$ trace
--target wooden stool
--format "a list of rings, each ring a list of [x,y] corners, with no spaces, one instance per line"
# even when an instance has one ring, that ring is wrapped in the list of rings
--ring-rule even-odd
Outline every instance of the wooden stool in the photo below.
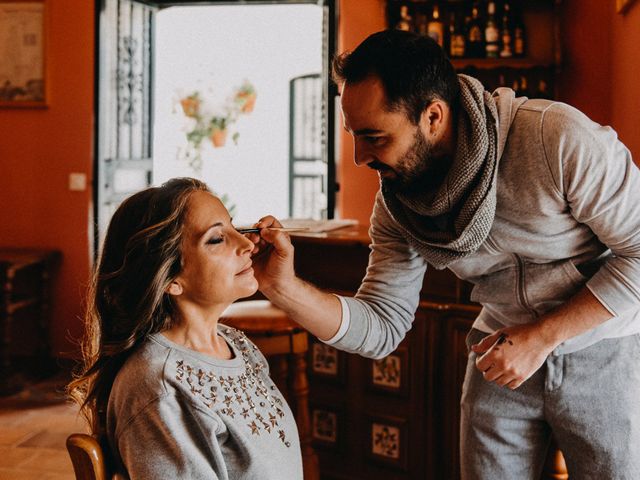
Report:
[[[264,355],[271,360],[271,376],[282,392],[288,399],[295,416],[300,438],[305,480],[319,480],[319,465],[317,456],[311,444],[311,431],[308,398],[309,389],[306,368],[306,353],[308,349],[308,336],[306,331],[287,317],[285,313],[266,300],[253,300],[234,303],[221,315],[220,322],[242,331],[252,340]]]

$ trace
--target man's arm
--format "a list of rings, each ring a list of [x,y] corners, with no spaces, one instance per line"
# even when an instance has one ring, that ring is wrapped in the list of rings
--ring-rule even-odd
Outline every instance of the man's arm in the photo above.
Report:
[[[262,218],[257,227],[262,229],[260,236],[252,238],[258,242],[254,254],[254,267],[260,286],[260,291],[273,303],[286,312],[289,317],[321,340],[328,340],[335,336],[340,327],[342,319],[342,309],[340,300],[334,295],[322,291],[310,284],[297,277],[294,271],[294,248],[287,233],[266,228],[280,226],[279,222],[272,216]]]
[[[575,296],[557,308],[540,318],[539,322],[502,329],[484,338],[481,342],[472,346],[472,350],[479,355],[476,361],[476,366],[483,374],[485,379],[513,389],[517,388],[542,366],[549,354],[562,342],[594,328],[613,317],[612,314],[603,306],[588,288],[583,287]]]
[[[296,277],[293,268],[293,247],[285,234],[266,229],[261,232],[262,242],[258,236],[252,237],[258,248],[254,253],[254,264],[261,291],[275,304],[289,313],[291,317],[317,336],[339,349],[371,358],[381,358],[394,351],[411,327],[419,301],[419,294],[427,265],[416,251],[408,245],[397,225],[388,215],[379,194],[371,218],[370,234],[372,242],[366,275],[355,297],[339,297],[322,292]],[[267,217],[257,224],[262,228],[276,224],[274,217]]]
[[[628,151],[611,128],[599,126],[568,106],[558,104],[552,114],[545,115],[543,142],[550,170],[560,194],[566,199],[567,207],[577,221],[588,226],[603,244],[610,248],[614,255],[588,280],[584,288],[564,304],[542,316],[536,323],[499,330],[472,348],[480,355],[476,362],[486,379],[515,389],[540,368],[548,355],[562,342],[593,329],[614,317],[639,308],[640,304],[640,173],[634,164]]]

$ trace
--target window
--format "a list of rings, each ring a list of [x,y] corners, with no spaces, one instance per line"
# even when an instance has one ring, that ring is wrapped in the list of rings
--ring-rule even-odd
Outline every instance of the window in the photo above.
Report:
[[[102,0],[99,17],[98,106],[96,154],[96,240],[100,239],[112,214],[124,198],[140,189],[175,176],[195,176],[207,182],[234,212],[237,223],[251,223],[268,212],[280,217],[332,218],[335,192],[332,135],[335,90],[328,80],[328,65],[334,46],[334,1],[202,2],[197,5],[180,5],[175,2],[142,3],[130,0]],[[234,114],[224,147],[214,147],[212,126],[229,107],[239,107],[234,98],[248,84],[257,92],[254,110]],[[195,94],[199,96],[208,130],[197,132],[202,138],[195,153],[193,140],[194,118],[189,116],[181,101]]]

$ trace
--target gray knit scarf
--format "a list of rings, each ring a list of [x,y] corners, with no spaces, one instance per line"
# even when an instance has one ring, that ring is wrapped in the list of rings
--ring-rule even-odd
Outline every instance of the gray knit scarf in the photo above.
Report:
[[[410,192],[394,193],[382,183],[381,189],[387,210],[405,231],[408,242],[435,268],[443,269],[453,262],[474,253],[486,239],[494,219],[496,206],[496,179],[498,167],[497,126],[498,114],[495,101],[478,80],[465,75],[459,75],[461,93],[457,124],[457,145],[453,162],[442,184]]]

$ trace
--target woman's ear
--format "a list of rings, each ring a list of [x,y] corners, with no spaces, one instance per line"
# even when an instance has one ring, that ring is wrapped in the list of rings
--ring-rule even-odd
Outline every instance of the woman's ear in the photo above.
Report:
[[[177,296],[181,295],[183,293],[183,289],[181,284],[176,280],[173,280],[166,289],[165,292],[170,295]]]

